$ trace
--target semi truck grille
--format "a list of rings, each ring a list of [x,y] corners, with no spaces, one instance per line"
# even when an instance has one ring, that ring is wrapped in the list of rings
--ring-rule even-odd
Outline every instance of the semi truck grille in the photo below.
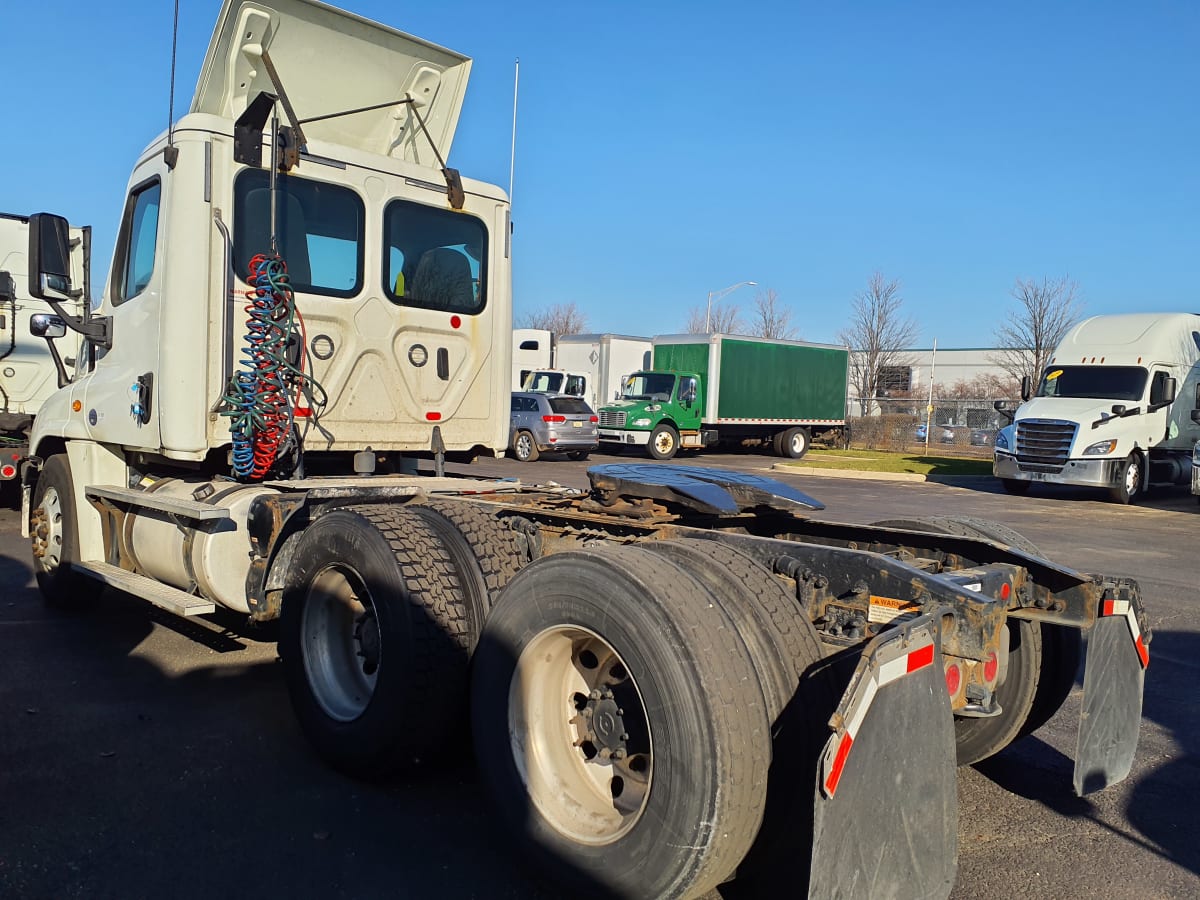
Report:
[[[624,428],[626,423],[626,412],[601,411],[599,414],[599,427],[618,428]]]
[[[1077,423],[1051,420],[1027,420],[1018,422],[1016,432],[1016,452],[1019,468],[1024,471],[1058,473],[1066,464],[1077,427]]]

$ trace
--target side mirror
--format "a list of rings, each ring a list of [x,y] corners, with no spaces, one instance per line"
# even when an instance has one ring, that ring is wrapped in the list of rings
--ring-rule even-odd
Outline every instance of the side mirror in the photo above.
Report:
[[[1021,384],[1021,395],[1022,401],[1028,401],[1032,395],[1032,378],[1027,375],[1022,377]]]
[[[1125,404],[1113,404],[1111,408],[1111,413],[1115,416],[1119,417],[1125,415],[1127,408]]]
[[[1001,399],[993,402],[993,409],[999,412],[1007,412],[1009,409],[1009,404],[1007,400]]]
[[[49,339],[62,338],[66,333],[66,322],[56,315],[48,314],[34,314],[30,320],[30,332],[32,336]]]
[[[1169,377],[1165,379],[1163,390],[1163,395],[1161,401],[1162,405],[1169,405],[1175,401],[1177,393],[1177,380],[1173,377]]]
[[[29,226],[29,294],[38,299],[56,300],[72,296],[70,253],[69,222],[63,217],[41,212],[30,217]]]

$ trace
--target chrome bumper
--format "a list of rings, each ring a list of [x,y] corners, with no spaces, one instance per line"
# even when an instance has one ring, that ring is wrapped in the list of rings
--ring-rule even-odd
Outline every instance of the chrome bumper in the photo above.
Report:
[[[1024,481],[1102,487],[1113,487],[1120,484],[1123,459],[1101,458],[1085,460],[1068,460],[1059,472],[1023,471],[1019,466],[1015,456],[998,451],[994,458],[993,472],[997,478]]]

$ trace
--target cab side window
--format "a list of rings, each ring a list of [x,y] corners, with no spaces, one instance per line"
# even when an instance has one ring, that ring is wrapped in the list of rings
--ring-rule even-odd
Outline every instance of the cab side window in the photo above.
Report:
[[[140,294],[149,284],[153,273],[155,262],[161,191],[161,184],[156,178],[140,185],[133,190],[127,202],[119,236],[118,264],[114,266],[114,283],[112,287],[112,300],[115,306]]]

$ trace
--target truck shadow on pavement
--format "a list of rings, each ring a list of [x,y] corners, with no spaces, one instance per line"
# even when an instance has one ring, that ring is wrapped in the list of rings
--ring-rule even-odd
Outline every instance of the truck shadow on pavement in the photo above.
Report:
[[[157,627],[147,603],[107,590],[91,608],[74,614],[46,608],[39,598],[28,563],[0,554],[0,798],[0,896],[131,896],[211,897],[214,888],[235,886],[234,893],[302,897],[548,897],[518,870],[514,854],[498,840],[493,816],[471,767],[458,755],[414,775],[368,785],[332,772],[309,750],[294,720],[273,643],[250,641],[232,631],[226,637],[242,646],[236,654],[178,638],[196,623],[167,632]]]

